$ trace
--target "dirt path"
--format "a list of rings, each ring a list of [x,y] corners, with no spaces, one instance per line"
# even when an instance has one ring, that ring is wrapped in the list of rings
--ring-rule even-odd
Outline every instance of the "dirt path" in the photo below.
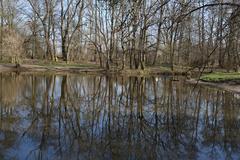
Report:
[[[189,79],[191,80],[187,80],[187,82],[193,84],[206,85],[212,87],[220,88],[221,89],[232,92],[239,94],[240,94],[240,86],[239,84],[223,83],[218,83],[208,82],[198,81],[194,79]]]

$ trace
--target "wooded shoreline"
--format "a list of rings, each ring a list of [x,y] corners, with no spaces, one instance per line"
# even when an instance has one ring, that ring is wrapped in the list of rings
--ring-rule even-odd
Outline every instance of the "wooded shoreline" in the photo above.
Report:
[[[158,68],[160,69],[154,68],[150,68],[150,67],[144,70],[140,70],[132,69],[134,70],[129,69],[121,70],[107,70],[103,68],[97,67],[87,67],[67,66],[60,66],[54,65],[50,66],[46,66],[31,64],[32,65],[27,64],[23,64],[17,67],[15,64],[0,64],[0,72],[45,72],[64,73],[75,73],[77,74],[81,73],[94,74],[116,74],[128,76],[142,76],[161,75],[171,75],[174,73],[168,69],[164,69]],[[175,70],[174,75],[186,75],[189,74],[185,71]]]
[[[124,71],[129,69],[134,70],[141,70],[145,71],[149,66],[166,65],[175,73],[175,66],[189,66],[195,68],[216,67],[221,69],[238,71],[240,68],[240,52],[239,47],[240,32],[239,28],[240,10],[240,4],[234,1],[230,2],[221,1],[191,0],[184,1],[174,0],[139,0],[131,1],[123,0],[119,1],[109,0],[102,1],[96,0],[55,0],[51,1],[35,0],[22,0],[16,1],[12,0],[2,1],[0,3],[0,61],[4,63],[8,62],[19,63],[23,59],[30,59],[33,61],[50,61],[56,64],[59,60],[68,63],[76,62],[93,63],[97,64],[109,72],[117,68]]]
[[[186,81],[188,83],[199,85],[203,85],[217,88],[233,92],[239,94],[240,92],[240,84],[233,84],[229,82],[231,81],[221,82],[209,82],[195,79],[191,78],[189,72],[182,70],[177,70],[173,73],[170,69],[168,70],[167,68],[163,69],[163,68],[150,67],[144,70],[132,70],[128,69],[122,70],[107,70],[102,68],[91,66],[93,67],[89,67],[65,66],[59,66],[55,65],[49,66],[44,66],[33,64],[23,64],[19,66],[17,66],[13,64],[0,64],[0,73],[8,72],[27,73],[42,73],[63,74],[77,74],[98,75],[109,75],[130,76],[155,76],[160,75],[173,76],[184,76],[188,77]],[[205,71],[205,73],[209,73],[207,72]]]

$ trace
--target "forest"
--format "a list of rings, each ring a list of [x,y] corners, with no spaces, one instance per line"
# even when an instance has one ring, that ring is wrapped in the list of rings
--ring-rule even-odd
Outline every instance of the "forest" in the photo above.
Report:
[[[61,61],[78,63],[89,62],[99,65],[99,67],[109,70],[115,68],[123,70],[127,68],[144,70],[147,66],[156,66],[161,65],[169,67],[172,71],[179,66],[197,68],[210,67],[223,69],[229,71],[238,71],[240,63],[240,4],[238,0],[0,0],[0,58],[2,62],[10,61],[14,63],[26,59],[53,61]]]

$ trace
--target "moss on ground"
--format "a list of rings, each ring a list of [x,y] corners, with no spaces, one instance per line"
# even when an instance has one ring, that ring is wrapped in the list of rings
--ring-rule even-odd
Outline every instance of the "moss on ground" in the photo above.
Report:
[[[240,80],[240,72],[233,72],[229,73],[221,72],[214,72],[216,73],[212,73],[204,75],[200,77],[200,80],[210,82],[220,82],[233,81]]]

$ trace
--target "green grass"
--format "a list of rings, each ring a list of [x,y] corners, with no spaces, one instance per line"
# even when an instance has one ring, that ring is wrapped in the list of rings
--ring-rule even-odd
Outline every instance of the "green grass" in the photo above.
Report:
[[[219,72],[214,72],[216,73],[212,73],[204,75],[200,77],[200,80],[211,82],[223,82],[227,81],[240,80],[240,72],[233,72],[229,73]]]

